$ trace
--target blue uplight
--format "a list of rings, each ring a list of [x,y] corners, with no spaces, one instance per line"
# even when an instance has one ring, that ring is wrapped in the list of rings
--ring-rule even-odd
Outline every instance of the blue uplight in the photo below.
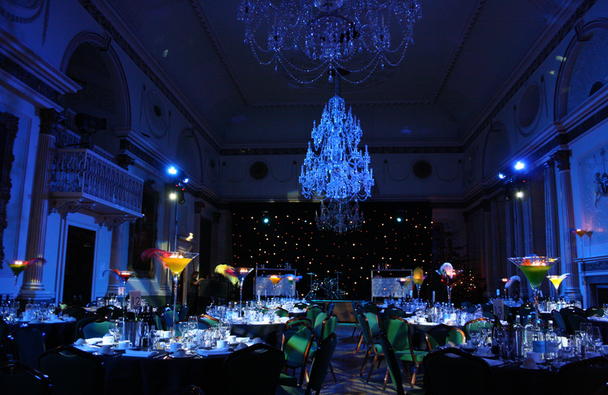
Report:
[[[523,171],[526,167],[526,166],[525,162],[521,161],[516,161],[513,166],[514,170],[519,171]]]
[[[189,181],[189,178],[185,178],[181,181],[185,184],[189,183],[190,179]]]
[[[166,172],[170,175],[176,175],[178,174],[178,170],[175,166],[171,165],[172,166],[167,167]]]

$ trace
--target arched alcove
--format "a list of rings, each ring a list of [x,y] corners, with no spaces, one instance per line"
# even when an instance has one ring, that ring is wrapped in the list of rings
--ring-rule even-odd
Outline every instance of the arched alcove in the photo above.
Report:
[[[566,51],[562,56],[563,62],[560,68],[555,96],[555,120],[559,119],[570,113],[581,105],[586,99],[595,94],[608,82],[608,58],[606,54],[608,50],[608,18],[600,18],[578,27],[575,35],[569,44]]]
[[[63,72],[82,86],[81,90],[64,98],[65,107],[77,113],[83,113],[105,119],[107,123],[107,128],[93,136],[93,142],[110,151],[114,149],[117,142],[113,137],[131,129],[131,116],[129,94],[126,78],[122,67],[109,39],[94,33],[83,32],[76,36],[68,46],[64,55],[62,66]]]
[[[183,130],[178,137],[176,151],[176,157],[178,158],[180,167],[184,169],[187,173],[198,181],[203,183],[203,154],[201,148],[198,134],[193,129],[189,128]]]

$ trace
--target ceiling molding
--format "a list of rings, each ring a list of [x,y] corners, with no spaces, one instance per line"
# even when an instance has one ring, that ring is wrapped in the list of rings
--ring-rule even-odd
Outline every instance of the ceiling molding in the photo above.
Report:
[[[354,107],[397,106],[417,106],[430,105],[435,104],[429,100],[420,99],[418,100],[407,100],[399,101],[401,100],[385,101],[351,101],[347,100],[347,104]],[[319,101],[317,102],[303,102],[281,103],[277,102],[269,103],[263,103],[251,104],[250,107],[267,109],[274,108],[289,108],[312,107],[322,107],[327,103],[324,101]],[[340,95],[344,97],[346,95]]]
[[[200,23],[202,28],[211,42],[216,55],[224,67],[229,77],[232,81],[237,91],[239,96],[245,105],[248,105],[248,101],[244,93],[241,85],[225,58],[223,48],[217,39],[215,34],[212,30],[204,11],[200,3],[200,0],[190,0],[191,5]]]
[[[457,46],[449,63],[445,73],[433,98],[433,103],[437,103],[440,96],[443,92],[464,49],[465,44],[467,43],[471,35],[473,29],[477,23],[485,5],[488,0],[479,0],[478,6],[472,14],[464,31],[459,44]]]
[[[178,110],[195,128],[209,144],[218,151],[220,147],[218,141],[209,131],[211,130],[208,124],[191,106],[188,100],[173,83],[158,62],[149,53],[116,12],[105,0],[79,0],[80,4],[91,16],[119,45],[134,63],[157,87]]]
[[[598,0],[585,0],[574,10],[569,7],[563,9],[561,14],[556,19],[556,20],[536,42],[531,49],[508,79],[500,91],[481,114],[479,119],[470,130],[463,143],[465,149],[469,147],[475,139],[492,121],[543,63],[546,59],[565,38],[571,31],[576,23]]]
[[[463,151],[461,146],[375,146],[369,146],[369,152],[373,154],[461,154]],[[220,150],[220,155],[227,156],[242,156],[265,155],[306,155],[306,147],[286,147],[248,148],[244,147],[240,148],[232,148]]]

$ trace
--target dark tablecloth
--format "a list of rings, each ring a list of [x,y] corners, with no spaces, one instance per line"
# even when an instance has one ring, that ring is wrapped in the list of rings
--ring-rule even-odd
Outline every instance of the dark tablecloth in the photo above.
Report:
[[[195,385],[203,389],[206,395],[223,394],[222,387],[224,379],[223,364],[225,356],[215,356],[203,358],[160,359],[128,357],[121,356],[113,357],[104,356],[105,380],[105,393],[111,395],[127,394],[132,395],[142,394],[149,395],[159,395],[180,394],[190,385]]]

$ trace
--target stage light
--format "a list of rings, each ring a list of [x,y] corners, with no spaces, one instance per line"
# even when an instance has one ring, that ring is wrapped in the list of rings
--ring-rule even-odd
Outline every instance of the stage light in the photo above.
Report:
[[[170,192],[168,196],[169,196],[169,199],[173,201],[177,200],[178,196],[177,192]]]
[[[190,179],[189,181],[189,178],[185,178],[181,181],[185,184],[189,183]]]
[[[523,191],[516,191],[515,196],[515,197],[519,199],[523,199],[524,197],[525,196]]]
[[[166,171],[168,175],[176,175],[178,174],[178,170],[175,166],[171,165],[172,166],[167,167]]]
[[[517,171],[521,171],[525,170],[526,166],[525,162],[521,161],[516,161],[513,166],[514,170]]]
[[[268,217],[264,217],[263,216],[262,221],[264,224],[269,224],[270,220]]]
[[[500,172],[498,173],[498,177],[500,180],[504,180],[506,177],[506,175],[504,173]]]
[[[400,217],[396,217],[396,221],[399,223],[400,223],[404,220]]]

